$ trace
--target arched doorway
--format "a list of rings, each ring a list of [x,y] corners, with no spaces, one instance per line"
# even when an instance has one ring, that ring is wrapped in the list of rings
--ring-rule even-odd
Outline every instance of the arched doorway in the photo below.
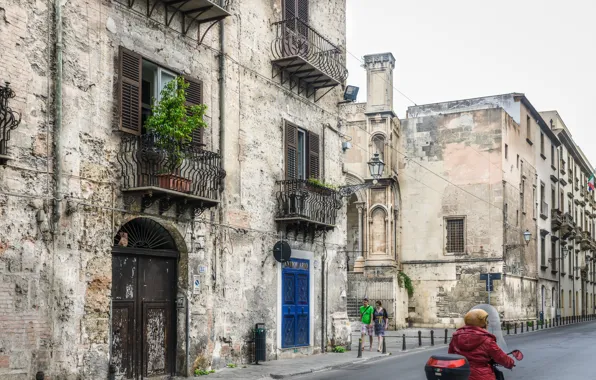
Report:
[[[152,376],[169,375],[175,371],[176,324],[175,311],[175,304],[177,288],[177,263],[179,255],[174,239],[162,225],[149,218],[136,218],[123,225],[115,237],[112,252],[112,311],[111,362],[115,365],[117,372],[127,378],[143,378]]]

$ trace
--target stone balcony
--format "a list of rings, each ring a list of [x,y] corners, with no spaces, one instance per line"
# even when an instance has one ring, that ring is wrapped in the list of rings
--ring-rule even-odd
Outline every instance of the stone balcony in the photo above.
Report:
[[[562,223],[562,213],[560,210],[556,209],[552,208],[554,209],[551,209],[551,230],[554,232],[558,231],[561,227]]]
[[[580,248],[583,250],[587,250],[591,249],[591,242],[592,240],[590,235],[588,231],[582,231],[580,243]]]
[[[562,218],[561,229],[561,237],[565,239],[572,237],[575,233],[575,223],[573,222],[573,218],[570,213],[565,213]]]

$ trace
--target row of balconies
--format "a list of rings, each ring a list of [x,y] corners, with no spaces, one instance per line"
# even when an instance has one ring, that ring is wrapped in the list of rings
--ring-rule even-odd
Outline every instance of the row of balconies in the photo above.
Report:
[[[563,214],[559,209],[551,209],[551,230],[555,232],[560,230],[560,234],[561,238],[569,240],[572,239],[580,243],[581,250],[596,250],[596,240],[591,236],[589,231],[582,230],[580,226],[575,223],[571,214],[567,213]]]
[[[169,164],[168,153],[160,147],[155,137],[148,135],[134,136],[123,136],[118,157],[122,169],[123,191],[128,194],[140,194],[142,198],[141,207],[149,207],[155,202],[159,202],[160,214],[166,211],[175,204],[178,215],[189,209],[196,208],[203,209],[215,206],[219,203],[220,184],[226,173],[220,167],[221,158],[219,154],[196,147],[185,148],[182,162],[173,171]],[[338,191],[306,180],[276,181],[277,188],[276,195],[277,206],[275,218],[280,224],[296,226],[300,231],[311,232],[334,229],[336,223],[337,211],[343,205]]]

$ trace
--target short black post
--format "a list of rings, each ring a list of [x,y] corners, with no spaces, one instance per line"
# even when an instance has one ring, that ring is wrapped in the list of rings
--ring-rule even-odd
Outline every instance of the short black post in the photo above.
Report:
[[[387,337],[383,337],[383,342],[382,353],[385,354],[386,354],[386,340],[385,338]]]
[[[431,338],[431,346],[434,346],[434,330],[431,330],[430,334]]]
[[[406,335],[404,334],[402,334],[402,351],[406,351]]]
[[[358,354],[357,358],[361,358],[362,356],[362,338],[359,338]]]
[[[517,334],[517,322],[515,322],[514,325],[514,334]]]
[[[532,321],[532,331],[535,331],[536,327],[536,322],[534,321]]]
[[[507,335],[510,335],[510,325],[508,321],[507,324]]]
[[[524,332],[524,324],[522,321],[521,326],[521,334],[525,333]]]
[[[422,346],[422,333],[419,329],[418,334],[418,340],[419,346]]]
[[[445,329],[444,344],[447,344],[448,338],[448,329]]]
[[[39,370],[36,374],[35,379],[38,380],[44,380],[45,376],[44,372],[40,371]],[[113,373],[115,374],[115,371],[113,372],[110,371],[110,374]],[[110,368],[111,370],[111,365]]]

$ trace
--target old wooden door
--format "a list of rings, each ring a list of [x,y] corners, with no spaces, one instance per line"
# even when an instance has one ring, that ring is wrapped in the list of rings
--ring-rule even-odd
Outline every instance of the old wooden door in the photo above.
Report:
[[[116,367],[118,373],[135,379],[167,375],[174,373],[175,321],[175,311],[177,252],[171,249],[152,249],[139,243],[137,238],[128,232],[126,246],[114,245],[112,259],[112,362]],[[149,223],[139,223],[147,227]],[[133,231],[130,225],[128,231]]]

